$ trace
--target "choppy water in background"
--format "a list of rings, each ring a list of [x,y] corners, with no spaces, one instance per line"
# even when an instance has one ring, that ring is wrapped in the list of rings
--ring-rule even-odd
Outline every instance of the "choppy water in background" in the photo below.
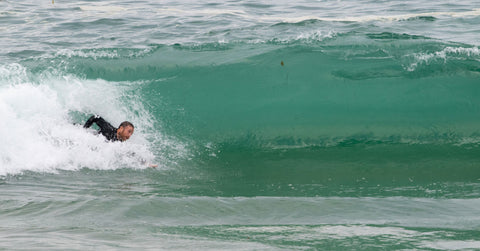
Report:
[[[0,249],[61,249],[86,250],[113,249],[160,250],[312,250],[458,250],[480,249],[480,51],[480,1],[421,1],[230,1],[223,2],[87,1],[0,1],[0,203]],[[80,125],[92,114],[99,114],[115,125],[124,120],[131,120],[136,126],[134,136],[126,143],[108,143]],[[146,168],[145,162],[160,164],[157,169]]]

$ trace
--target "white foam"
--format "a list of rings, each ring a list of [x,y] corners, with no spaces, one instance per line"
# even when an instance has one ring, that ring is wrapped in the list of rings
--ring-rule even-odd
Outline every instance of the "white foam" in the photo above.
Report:
[[[288,17],[278,17],[272,16],[264,17],[260,17],[260,19],[264,20],[281,21],[287,23],[297,23],[302,22],[308,20],[314,20],[336,22],[360,22],[383,21],[399,21],[426,16],[439,17],[445,16],[458,18],[461,17],[471,17],[480,16],[480,9],[474,9],[470,11],[458,12],[435,12],[413,13],[408,14],[388,15],[375,15],[355,16],[334,18],[315,16]]]
[[[476,249],[474,250],[480,249],[480,241],[472,240],[467,240],[463,241],[459,240],[440,240],[436,241],[426,241],[422,243],[422,247],[431,249],[450,250],[457,250]]]
[[[98,48],[78,50],[65,49],[61,49],[53,53],[46,53],[38,58],[51,59],[56,59],[60,57],[73,58],[73,57],[82,58],[87,58],[96,60],[99,59],[114,59],[123,58],[140,57],[144,56],[149,53],[151,53],[154,47],[146,47],[148,48],[134,49],[123,49],[120,51],[117,49],[112,49]]]
[[[105,5],[99,5],[91,4],[93,5],[89,5],[79,6],[79,8],[83,11],[93,11],[109,13],[114,13],[127,11],[128,9],[119,6]]]
[[[373,15],[355,16],[333,17],[316,16],[312,15],[305,16],[291,17],[269,15],[261,16],[253,15],[239,9],[204,9],[192,10],[176,8],[156,8],[157,13],[166,14],[170,13],[179,15],[178,14],[190,16],[194,16],[198,15],[203,16],[231,15],[241,17],[246,19],[255,20],[280,22],[291,23],[297,23],[309,20],[314,20],[336,22],[360,22],[383,21],[399,21],[428,16],[437,17],[442,17],[442,16],[459,18],[460,17],[471,17],[480,16],[480,8],[473,9],[468,11],[458,12],[431,12],[413,13],[390,15]]]
[[[86,80],[77,78],[73,76],[55,76],[49,73],[34,75],[28,74],[26,69],[17,64],[0,66],[0,114],[2,118],[0,122],[0,137],[3,141],[0,145],[0,175],[14,174],[26,171],[53,172],[59,169],[68,170],[77,170],[85,167],[97,169],[115,169],[124,167],[135,168],[143,168],[147,166],[143,162],[151,162],[155,158],[149,149],[150,145],[148,137],[154,137],[166,144],[172,144],[160,135],[148,135],[148,131],[153,127],[149,114],[143,107],[141,101],[132,94],[128,94],[135,86],[130,83],[114,83],[102,80]],[[73,111],[86,114],[98,113],[115,126],[124,120],[131,120],[136,126],[135,133],[129,141],[124,143],[117,142],[109,143],[102,137],[82,128],[83,121],[72,121],[70,113]],[[75,126],[73,122],[81,124]]]
[[[254,16],[248,15],[245,11],[237,9],[206,9],[204,8],[196,10],[192,10],[173,8],[160,8],[156,9],[157,13],[167,14],[172,13],[185,15],[196,16],[198,15],[203,16],[229,15],[238,16],[246,18],[254,18]]]
[[[320,42],[337,37],[338,33],[334,30],[313,30],[315,31],[304,32],[297,34],[267,40],[257,39],[248,41],[247,43],[252,44],[263,44],[272,42],[284,44],[288,44],[297,42],[301,42],[306,44]]]
[[[413,54],[414,62],[408,65],[406,68],[409,71],[413,71],[420,65],[424,64],[428,64],[433,61],[438,60],[443,60],[446,64],[448,57],[453,58],[457,56],[464,57],[476,57],[480,56],[480,51],[478,47],[465,48],[463,47],[447,47],[442,50],[430,53],[417,53]]]
[[[73,57],[90,58],[96,59],[101,58],[110,58],[108,59],[115,58],[119,58],[119,54],[118,54],[117,50],[108,51],[102,50],[93,50],[89,51],[75,50],[63,49],[58,51],[57,51],[54,56],[54,57],[61,56],[65,56],[69,58]]]
[[[415,231],[405,229],[396,227],[385,227],[363,226],[326,226],[326,227],[318,229],[317,232],[319,234],[328,236],[330,238],[346,238],[364,236],[387,236],[404,237],[402,238],[409,237],[419,235],[419,233]]]
[[[304,33],[301,33],[301,34],[297,36],[296,40],[303,40],[318,41],[322,41],[326,39],[330,39],[335,37],[337,36],[337,32],[333,30],[328,30],[330,31],[316,31]]]
[[[341,239],[359,237],[364,237],[387,236],[399,238],[408,238],[417,236],[423,234],[418,232],[398,227],[382,227],[359,225],[327,225],[323,226],[271,226],[249,227],[243,227],[227,229],[225,231],[252,232],[257,232],[275,234],[281,234],[281,239],[294,240],[304,240],[327,239]]]

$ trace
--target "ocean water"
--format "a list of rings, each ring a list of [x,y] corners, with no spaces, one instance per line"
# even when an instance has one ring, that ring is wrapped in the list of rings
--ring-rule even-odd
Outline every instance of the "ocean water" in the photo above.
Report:
[[[480,1],[345,1],[341,0],[295,1],[64,1],[0,0],[0,250],[477,250],[480,246]],[[91,114],[99,114],[115,125],[127,119],[135,125],[135,132],[128,142],[110,142],[81,126]],[[146,163],[158,164],[157,169],[149,168]]]

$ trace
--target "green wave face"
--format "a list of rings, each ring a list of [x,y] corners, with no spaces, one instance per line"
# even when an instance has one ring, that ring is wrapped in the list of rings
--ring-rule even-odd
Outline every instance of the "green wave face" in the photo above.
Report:
[[[52,60],[66,73],[87,78],[137,83],[143,104],[169,134],[190,139],[197,142],[228,143],[246,141],[256,145],[321,146],[351,141],[405,143],[456,143],[477,137],[480,106],[478,80],[480,72],[479,48],[461,44],[447,43],[413,35],[385,33],[369,33],[365,35],[355,33],[337,34],[332,38],[320,41],[309,38],[287,41],[269,41],[257,44],[235,43],[217,43],[165,46],[153,45],[147,50],[125,49],[83,50],[58,54],[51,58],[36,60],[26,60],[25,64],[39,72],[50,69]]]
[[[237,184],[237,179],[231,175],[243,175],[240,181],[264,177],[260,184],[269,184],[270,176],[277,177],[277,181],[294,177],[302,184],[315,183],[320,180],[337,180],[337,185],[364,180],[375,180],[370,185],[385,184],[397,181],[406,182],[415,177],[417,181],[431,182],[430,174],[436,172],[435,179],[449,181],[475,178],[475,166],[470,164],[477,159],[480,121],[479,52],[477,47],[454,43],[448,43],[414,35],[389,33],[373,33],[363,34],[351,32],[320,40],[311,37],[286,41],[272,40],[253,44],[240,42],[173,45],[151,45],[149,49],[95,49],[59,52],[49,56],[28,58],[21,62],[33,82],[48,82],[50,78],[57,79],[72,77],[91,86],[110,86],[99,90],[116,101],[104,113],[125,114],[139,125],[138,131],[158,160],[169,166],[200,166],[225,175],[229,184]],[[96,108],[80,101],[81,105],[66,106],[70,120],[81,121]],[[448,174],[460,166],[465,169],[459,177]],[[101,95],[97,91],[86,92],[87,96]],[[236,172],[224,172],[226,167],[231,168]],[[378,176],[377,168],[383,168],[382,175]],[[265,176],[258,176],[258,170],[265,172]],[[283,190],[273,189],[273,194]],[[439,173],[437,168],[446,168]]]

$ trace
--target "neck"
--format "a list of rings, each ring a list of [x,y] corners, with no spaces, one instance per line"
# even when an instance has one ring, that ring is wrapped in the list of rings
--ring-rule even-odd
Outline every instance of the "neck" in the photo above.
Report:
[[[119,129],[117,129],[116,136],[119,141],[123,141],[121,137],[120,138],[120,134]]]

